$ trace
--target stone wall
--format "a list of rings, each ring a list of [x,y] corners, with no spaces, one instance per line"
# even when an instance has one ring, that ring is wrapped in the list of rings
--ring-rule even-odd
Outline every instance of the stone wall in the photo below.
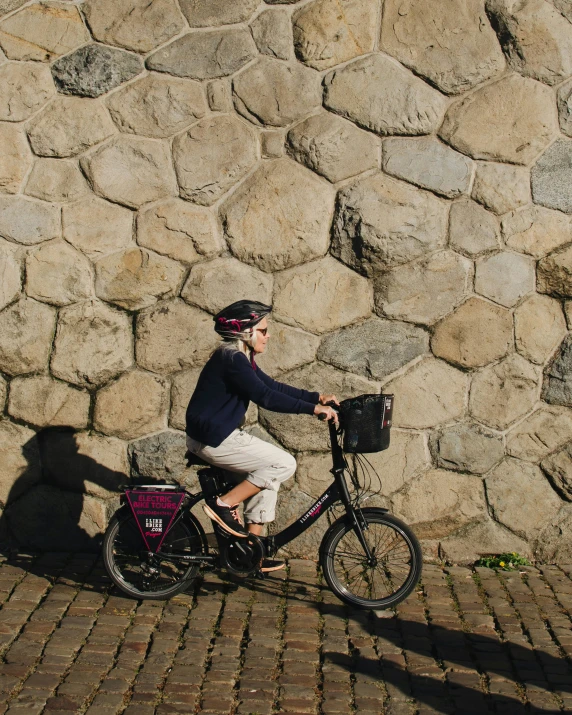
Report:
[[[370,457],[383,480],[380,501],[415,527],[428,555],[466,561],[483,552],[513,550],[547,560],[572,558],[572,301],[572,10],[563,0],[375,0],[94,0],[44,3],[0,0],[0,411],[2,537],[26,548],[91,548],[117,502],[117,486],[136,475],[195,484],[195,473],[184,468],[184,411],[201,366],[216,343],[211,314],[243,296],[274,303],[271,347],[260,363],[268,372],[296,385],[337,393],[340,398],[382,389],[397,396],[390,450]],[[314,419],[253,410],[249,428],[297,453],[298,472],[282,498],[279,526],[311,502],[329,480],[326,429]],[[320,528],[292,546],[295,553],[313,556]]]

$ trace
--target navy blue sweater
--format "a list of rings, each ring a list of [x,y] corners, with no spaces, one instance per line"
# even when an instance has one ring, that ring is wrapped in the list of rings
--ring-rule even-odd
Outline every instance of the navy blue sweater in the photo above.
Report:
[[[319,403],[319,393],[300,389],[275,381],[263,372],[254,362],[250,362],[243,352],[218,349],[214,352],[202,370],[186,411],[186,433],[194,439],[211,447],[217,447],[239,426],[251,401],[264,408],[276,412],[313,414],[315,405]]]

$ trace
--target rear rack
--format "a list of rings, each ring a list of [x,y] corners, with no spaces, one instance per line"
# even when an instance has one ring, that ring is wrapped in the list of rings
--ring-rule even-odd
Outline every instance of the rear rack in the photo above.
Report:
[[[179,485],[153,484],[131,484],[129,485],[124,485],[125,489],[140,489],[163,490],[182,490],[183,488]]]

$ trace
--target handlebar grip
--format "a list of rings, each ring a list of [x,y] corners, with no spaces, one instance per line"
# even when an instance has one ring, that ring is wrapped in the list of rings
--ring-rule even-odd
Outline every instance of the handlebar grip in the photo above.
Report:
[[[323,421],[327,419],[327,415],[323,413],[321,413],[318,415],[318,419],[321,421]]]

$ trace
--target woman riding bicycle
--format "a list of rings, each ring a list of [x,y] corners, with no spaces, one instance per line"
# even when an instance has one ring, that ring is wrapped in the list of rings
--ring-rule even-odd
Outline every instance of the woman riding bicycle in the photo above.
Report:
[[[246,538],[248,534],[261,535],[264,524],[274,521],[279,485],[295,473],[296,463],[293,455],[240,429],[250,401],[268,410],[285,413],[322,415],[337,422],[337,414],[326,402],[339,400],[333,395],[325,395],[300,389],[275,381],[263,372],[255,362],[255,355],[263,353],[270,336],[266,317],[271,311],[271,307],[255,301],[241,300],[226,307],[215,316],[215,330],[224,340],[213,353],[203,368],[186,412],[187,447],[190,451],[205,461],[229,471],[248,475],[225,495],[207,500],[204,509],[209,517],[234,536]],[[240,521],[237,508],[244,500],[245,528]],[[283,568],[283,563],[263,564],[263,571]]]

